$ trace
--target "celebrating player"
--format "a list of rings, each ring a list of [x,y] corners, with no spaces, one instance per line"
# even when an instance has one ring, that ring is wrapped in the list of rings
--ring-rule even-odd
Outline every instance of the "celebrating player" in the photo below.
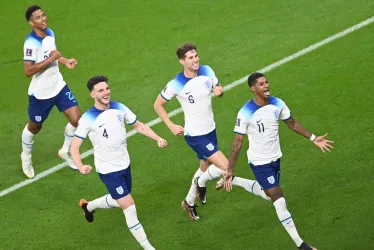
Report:
[[[45,12],[38,6],[35,5],[28,8],[25,15],[26,19],[32,27],[32,31],[26,38],[24,45],[24,70],[27,77],[33,76],[28,90],[29,100],[28,113],[29,117],[29,121],[22,133],[22,151],[21,156],[23,173],[29,178],[33,178],[35,174],[32,164],[32,158],[31,154],[34,143],[34,135],[40,131],[43,123],[47,118],[53,107],[56,105],[60,112],[64,112],[69,121],[65,128],[65,139],[62,148],[58,151],[58,155],[67,162],[71,168],[77,169],[69,153],[71,144],[81,113],[76,99],[64,80],[59,70],[59,63],[66,65],[67,68],[72,69],[76,68],[77,62],[74,58],[68,59],[63,57],[56,47],[54,32],[47,27],[47,18]]]
[[[190,43],[183,43],[177,50],[177,54],[179,61],[183,66],[183,71],[175,76],[167,85],[157,98],[154,104],[154,110],[175,136],[183,135],[188,145],[195,151],[200,162],[200,167],[196,172],[192,180],[192,184],[186,197],[182,204],[183,208],[188,212],[190,219],[195,220],[199,219],[196,209],[195,201],[196,196],[203,205],[206,201],[206,185],[207,181],[222,176],[228,165],[228,160],[218,148],[216,129],[212,107],[212,92],[217,96],[223,95],[223,87],[219,82],[213,70],[208,66],[200,66],[199,62],[199,58],[196,47]],[[177,98],[184,112],[185,123],[184,127],[173,123],[169,118],[165,109],[164,105],[174,97]]]
[[[121,207],[126,218],[126,222],[129,229],[135,238],[144,249],[154,249],[148,240],[143,228],[138,219],[134,200],[131,195],[132,181],[130,165],[130,158],[127,149],[126,129],[124,123],[133,126],[136,131],[150,138],[155,140],[160,148],[167,146],[167,142],[156,134],[151,128],[139,121],[134,113],[124,105],[118,102],[110,101],[110,91],[107,77],[103,76],[94,76],[88,82],[87,86],[94,101],[94,106],[84,113],[79,123],[71,148],[71,155],[77,166],[82,174],[89,174],[92,168],[88,165],[83,165],[79,152],[80,145],[88,135],[94,147],[94,157],[96,170],[107,188],[109,194],[90,202],[84,199],[80,200],[80,205],[84,212],[87,222],[93,222],[93,213],[95,209],[102,208]]]
[[[282,155],[280,147],[278,129],[279,131],[279,119],[283,120],[289,128],[304,137],[309,139],[324,152],[329,151],[333,142],[325,139],[327,135],[317,136],[311,133],[292,117],[289,109],[281,99],[271,96],[270,97],[269,84],[264,74],[255,72],[248,77],[248,84],[254,95],[253,99],[245,103],[238,113],[237,119],[234,131],[236,135],[232,145],[232,149],[229,161],[229,167],[225,175],[224,185],[228,192],[232,187],[232,181],[234,182],[236,177],[232,180],[232,171],[235,165],[241,149],[244,137],[247,133],[250,144],[247,153],[249,164],[257,180],[260,187],[254,183],[250,186],[257,189],[258,194],[264,197],[268,196],[272,201],[279,219],[284,227],[299,249],[308,250],[316,250],[301,239],[297,231],[291,215],[287,208],[286,203],[281,187],[279,186],[280,176],[280,159]]]

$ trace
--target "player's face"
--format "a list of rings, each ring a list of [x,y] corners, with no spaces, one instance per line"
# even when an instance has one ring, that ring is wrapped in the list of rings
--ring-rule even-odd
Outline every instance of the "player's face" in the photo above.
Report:
[[[180,62],[184,67],[185,68],[191,71],[197,71],[199,68],[199,57],[196,50],[190,50],[185,54],[185,58],[184,59],[180,59]]]
[[[264,77],[259,77],[256,82],[251,88],[254,93],[258,96],[265,99],[269,98],[270,94],[270,89],[269,84],[266,78]]]
[[[32,27],[38,29],[45,30],[47,27],[47,17],[45,13],[41,10],[40,9],[33,12],[29,22]]]
[[[109,104],[110,100],[110,89],[107,83],[105,82],[101,82],[97,84],[96,84],[93,89],[91,93],[91,96],[96,100],[94,101],[104,105],[105,105]]]

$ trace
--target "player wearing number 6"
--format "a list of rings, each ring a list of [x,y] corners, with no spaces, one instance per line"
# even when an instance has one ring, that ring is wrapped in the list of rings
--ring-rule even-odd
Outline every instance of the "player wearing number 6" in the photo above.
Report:
[[[218,148],[216,129],[212,107],[212,92],[217,96],[223,95],[223,86],[221,86],[213,70],[208,65],[200,66],[196,47],[190,43],[183,43],[177,50],[177,54],[179,61],[183,66],[183,71],[175,76],[167,85],[157,98],[154,104],[154,110],[175,136],[183,135],[187,143],[197,154],[197,156],[200,161],[200,165],[192,180],[192,184],[186,198],[182,203],[183,208],[187,211],[190,219],[195,220],[199,219],[196,210],[195,202],[196,196],[203,205],[206,201],[206,181],[219,177],[223,175],[224,171],[228,166],[228,160]],[[164,107],[163,106],[175,96],[180,104],[184,113],[185,122],[184,129],[182,126],[175,124],[170,120]]]
[[[156,134],[151,128],[139,121],[134,113],[126,106],[118,102],[110,101],[110,91],[107,77],[103,76],[94,76],[88,82],[87,86],[90,92],[91,96],[95,101],[94,106],[85,112],[79,122],[72,144],[70,153],[77,166],[82,174],[88,174],[91,170],[91,166],[83,164],[79,153],[79,149],[84,139],[88,136],[93,144],[94,150],[94,158],[96,170],[107,188],[109,194],[89,202],[83,198],[80,202],[80,206],[84,211],[85,218],[89,222],[93,222],[93,213],[96,208],[106,208],[121,207],[126,218],[126,222],[130,231],[144,249],[154,249],[149,242],[142,226],[138,220],[135,204],[131,195],[132,181],[130,165],[130,158],[127,149],[126,129],[124,123],[133,126],[136,131],[150,138],[155,140],[160,148],[167,146],[167,142]]]

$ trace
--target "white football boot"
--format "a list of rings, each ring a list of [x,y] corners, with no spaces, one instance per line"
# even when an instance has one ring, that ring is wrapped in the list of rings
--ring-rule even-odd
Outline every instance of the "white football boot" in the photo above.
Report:
[[[31,153],[29,157],[25,156],[21,153],[22,169],[25,175],[29,178],[34,178],[35,175],[34,170],[32,164],[32,158]]]
[[[58,156],[62,159],[66,161],[69,167],[74,170],[78,170],[78,168],[71,157],[69,150],[64,148],[61,148],[58,152]]]

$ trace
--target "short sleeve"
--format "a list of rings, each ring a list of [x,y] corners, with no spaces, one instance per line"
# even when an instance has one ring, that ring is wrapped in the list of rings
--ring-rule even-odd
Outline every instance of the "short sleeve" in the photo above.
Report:
[[[178,94],[178,91],[175,85],[175,80],[171,80],[161,92],[160,94],[165,100],[169,101]]]
[[[23,47],[24,52],[24,56],[23,60],[26,61],[31,61],[35,62],[36,60],[36,53],[37,47],[35,43],[31,40],[26,40],[24,44],[24,49]]]
[[[125,114],[124,119],[126,124],[131,125],[135,124],[137,120],[137,117],[127,106],[124,112]]]
[[[91,127],[89,121],[84,118],[84,116],[82,116],[79,121],[78,124],[77,130],[75,132],[74,136],[79,137],[77,138],[85,139],[90,131],[91,129]]]
[[[234,130],[234,132],[240,134],[244,135],[247,134],[247,129],[249,124],[249,120],[243,109],[241,109],[238,113]]]
[[[287,105],[283,102],[284,105],[283,106],[280,112],[280,119],[284,120],[288,120],[291,116],[291,112]]]

